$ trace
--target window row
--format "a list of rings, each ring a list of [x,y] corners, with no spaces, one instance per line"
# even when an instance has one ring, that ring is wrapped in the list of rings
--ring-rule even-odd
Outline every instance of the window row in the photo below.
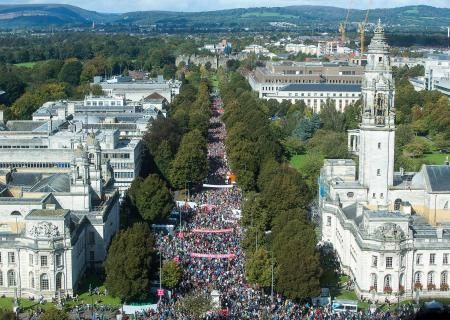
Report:
[[[415,261],[416,265],[423,265],[424,263],[424,254],[416,254],[416,256]],[[431,253],[428,257],[428,263],[431,265],[435,265],[437,260],[436,257],[437,257],[435,253]],[[442,264],[444,265],[448,265],[449,263],[449,253],[444,253],[442,256]]]
[[[28,277],[29,283],[29,287],[34,289],[45,290],[50,290],[50,284],[49,277],[45,272],[39,276],[39,288],[35,288],[35,276],[33,272],[29,272]],[[13,287],[17,286],[17,276],[15,270],[8,270],[5,283],[3,276],[3,273],[0,269],[0,288],[5,286],[9,287]],[[62,272],[56,274],[55,282],[55,286],[56,290],[63,289],[64,281],[64,276]]]
[[[104,153],[103,155],[105,159],[128,159],[130,158],[130,154],[128,153]]]
[[[114,172],[114,178],[134,178],[134,172]]]
[[[46,255],[40,255],[39,258],[39,265],[42,267],[47,267],[49,262],[48,260],[48,256]],[[16,263],[16,253],[14,252],[8,252],[7,255],[8,259],[7,257],[8,264],[12,264]],[[56,266],[62,266],[63,264],[62,254],[58,252],[55,256],[55,260]],[[35,261],[34,259],[35,255],[33,254],[29,254],[29,256],[28,261],[30,266],[33,266]],[[3,261],[2,258],[2,253],[0,253],[0,263],[4,262]]]
[[[0,162],[0,168],[70,168],[70,163],[38,163],[34,162],[30,163],[16,163],[4,162]]]
[[[0,149],[35,149],[47,149],[48,147],[49,146],[37,145],[32,146],[26,145],[17,145],[13,146],[9,145],[0,145]]]

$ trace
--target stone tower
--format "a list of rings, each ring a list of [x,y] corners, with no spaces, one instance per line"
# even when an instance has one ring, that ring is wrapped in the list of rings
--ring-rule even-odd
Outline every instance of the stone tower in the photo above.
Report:
[[[390,64],[389,47],[386,41],[381,21],[378,21],[371,43],[368,48],[368,60],[362,85],[362,121],[360,127],[359,172],[359,182],[368,189],[368,203],[369,207],[387,206],[389,202],[388,193],[388,187],[393,185],[394,162],[395,124],[394,99],[394,84]]]

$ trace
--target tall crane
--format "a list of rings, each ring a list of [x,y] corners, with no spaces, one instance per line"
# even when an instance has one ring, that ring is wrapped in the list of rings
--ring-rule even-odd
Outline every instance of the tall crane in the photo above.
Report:
[[[340,23],[339,28],[339,32],[341,35],[341,44],[344,45],[346,41],[346,33],[348,20],[351,9],[351,7],[352,1],[350,1],[345,21]]]
[[[369,11],[370,13],[371,0],[369,0],[369,2],[367,10],[364,21],[360,23],[358,23],[358,32],[360,35],[360,48],[361,54],[360,52],[361,57],[364,53],[365,49],[365,29],[368,21]]]

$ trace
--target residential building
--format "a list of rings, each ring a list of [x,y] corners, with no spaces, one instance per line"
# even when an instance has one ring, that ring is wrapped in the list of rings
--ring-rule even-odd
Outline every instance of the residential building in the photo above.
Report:
[[[297,44],[290,43],[285,46],[285,50],[288,52],[296,54],[301,53],[314,56],[317,56],[318,53],[318,49],[317,45],[313,45]]]
[[[402,299],[414,299],[418,293],[421,297],[450,297],[449,287],[450,221],[450,165],[424,165],[419,172],[394,172],[395,136],[396,128],[394,102],[395,91],[389,56],[389,49],[381,22],[375,28],[375,34],[368,48],[368,60],[362,85],[362,119],[359,129],[349,132],[349,149],[359,155],[358,165],[351,159],[326,159],[319,178],[319,203],[322,225],[322,241],[333,246],[343,269],[354,282],[357,294],[368,299],[381,301]]]
[[[247,53],[253,53],[259,55],[267,55],[270,53],[269,50],[260,45],[252,44],[253,45],[246,46],[242,51],[242,52]]]

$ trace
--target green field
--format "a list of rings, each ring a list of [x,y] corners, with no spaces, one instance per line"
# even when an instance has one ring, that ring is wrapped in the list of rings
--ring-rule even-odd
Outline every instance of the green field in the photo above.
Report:
[[[450,159],[450,155],[439,153],[433,153],[429,154],[426,154],[418,159],[426,161],[426,163],[433,164],[442,165],[448,156]]]
[[[306,154],[300,154],[292,157],[290,161],[291,166],[295,168],[297,171],[301,171],[302,166],[302,162],[304,158],[308,155]]]
[[[29,68],[33,68],[34,66],[37,62],[23,62],[25,63],[21,63],[15,64],[15,66],[20,67]]]

